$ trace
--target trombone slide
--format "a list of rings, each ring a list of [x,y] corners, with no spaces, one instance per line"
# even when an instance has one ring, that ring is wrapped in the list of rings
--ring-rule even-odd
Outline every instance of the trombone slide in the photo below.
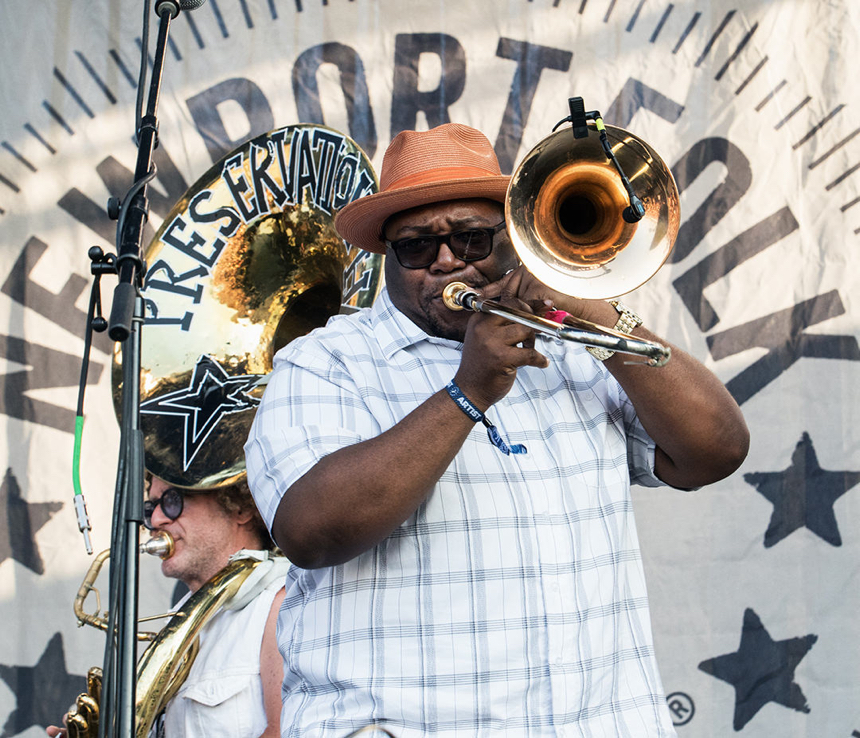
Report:
[[[655,342],[639,339],[629,334],[607,328],[571,315],[565,319],[576,322],[581,327],[577,328],[520,310],[502,305],[496,301],[481,298],[480,294],[461,282],[451,282],[443,291],[443,301],[448,308],[454,310],[467,310],[496,315],[530,328],[540,333],[560,339],[606,349],[616,352],[644,357],[647,361],[635,362],[657,367],[665,365],[669,360],[671,353],[670,348]]]

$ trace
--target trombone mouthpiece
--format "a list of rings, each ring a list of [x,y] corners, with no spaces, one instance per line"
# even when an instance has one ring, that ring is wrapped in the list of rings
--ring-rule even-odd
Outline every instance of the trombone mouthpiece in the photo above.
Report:
[[[167,531],[161,531],[139,546],[139,552],[157,556],[162,559],[168,559],[174,554],[174,542],[172,537]]]
[[[443,289],[442,296],[443,302],[448,309],[455,311],[460,311],[464,309],[465,305],[463,299],[468,292],[474,294],[465,283],[456,281],[450,283]]]

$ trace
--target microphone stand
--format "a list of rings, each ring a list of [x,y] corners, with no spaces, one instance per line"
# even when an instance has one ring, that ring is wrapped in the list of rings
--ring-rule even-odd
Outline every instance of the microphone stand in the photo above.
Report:
[[[139,427],[141,332],[144,320],[144,304],[140,294],[145,267],[142,257],[142,238],[149,211],[147,184],[156,174],[151,155],[158,144],[158,125],[156,117],[170,22],[181,10],[177,0],[156,0],[155,11],[160,19],[157,44],[151,76],[147,108],[138,131],[138,154],[134,182],[121,205],[115,200],[109,203],[109,214],[118,220],[116,269],[118,280],[111,311],[108,331],[110,338],[122,344],[122,370],[123,374],[121,432],[111,536],[110,600],[99,723],[99,738],[133,738],[135,734],[138,595],[139,576],[138,561],[139,527],[143,521],[144,453],[142,432]],[[146,63],[145,48],[142,64]]]

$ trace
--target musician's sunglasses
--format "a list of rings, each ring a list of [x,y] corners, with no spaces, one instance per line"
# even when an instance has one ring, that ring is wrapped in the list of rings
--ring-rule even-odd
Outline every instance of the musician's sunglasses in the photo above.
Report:
[[[419,269],[428,267],[436,261],[441,243],[446,243],[455,257],[465,262],[478,261],[488,257],[492,251],[495,237],[505,226],[505,220],[493,227],[476,228],[440,235],[429,234],[385,242],[393,251],[400,265],[408,269]]]
[[[152,517],[157,507],[161,506],[163,514],[173,522],[182,514],[184,506],[184,497],[185,493],[181,490],[169,486],[163,493],[161,497],[157,500],[145,499],[143,508],[144,516],[143,526],[149,530],[153,530]]]

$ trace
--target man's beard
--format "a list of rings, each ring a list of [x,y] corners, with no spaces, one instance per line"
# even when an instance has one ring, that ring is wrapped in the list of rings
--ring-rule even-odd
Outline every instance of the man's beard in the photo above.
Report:
[[[462,313],[443,307],[441,313],[433,309],[439,305],[428,299],[423,306],[423,311],[427,321],[430,335],[440,338],[461,342],[465,339],[466,323],[468,319],[469,313]]]

